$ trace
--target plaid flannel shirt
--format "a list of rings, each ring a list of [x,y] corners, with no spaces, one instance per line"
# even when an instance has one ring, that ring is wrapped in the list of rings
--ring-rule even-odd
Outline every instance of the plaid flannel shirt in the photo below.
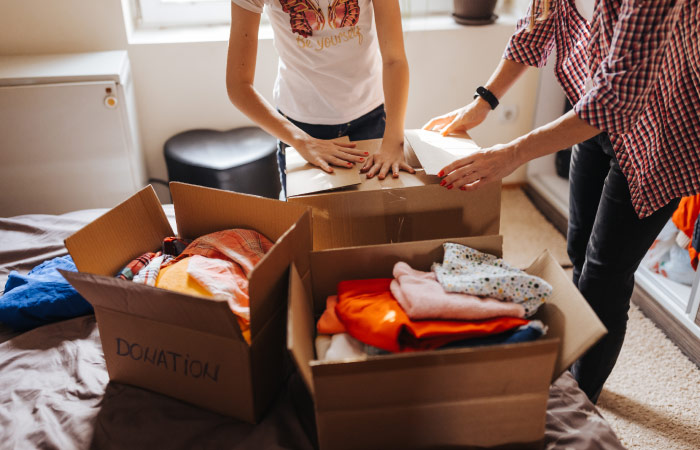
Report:
[[[544,20],[536,22],[533,30],[528,31],[529,15],[520,20],[504,54],[504,58],[536,67],[544,66],[553,48],[557,51],[555,72],[577,115],[591,125],[609,133],[620,166],[628,181],[633,205],[640,218],[646,217],[675,198],[700,193],[700,15],[699,0],[596,0],[594,15],[590,26],[580,15],[573,0],[553,0],[550,15]],[[591,88],[586,92],[586,80],[590,76]]]

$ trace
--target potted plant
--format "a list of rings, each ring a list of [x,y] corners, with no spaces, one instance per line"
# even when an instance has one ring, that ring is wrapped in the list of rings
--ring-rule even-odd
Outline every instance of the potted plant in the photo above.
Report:
[[[454,5],[453,16],[456,22],[465,25],[481,25],[493,23],[497,17],[494,12],[498,0],[453,0]]]

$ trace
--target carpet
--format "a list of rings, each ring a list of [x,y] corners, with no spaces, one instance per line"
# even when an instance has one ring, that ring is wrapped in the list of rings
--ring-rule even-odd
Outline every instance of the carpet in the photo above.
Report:
[[[622,443],[629,449],[700,450],[700,369],[686,357],[682,353],[653,322],[646,318],[636,306],[632,305],[625,342],[616,365],[602,392],[597,405],[601,413],[614,429]],[[501,231],[504,237],[504,259],[519,267],[525,267],[546,247],[563,267],[570,267],[570,262],[566,253],[566,239],[539,212],[528,199],[521,189],[504,186],[502,198]]]

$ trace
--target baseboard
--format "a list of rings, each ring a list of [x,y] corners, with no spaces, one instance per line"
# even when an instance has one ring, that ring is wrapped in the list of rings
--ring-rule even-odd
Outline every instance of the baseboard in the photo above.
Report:
[[[548,201],[535,189],[529,184],[525,184],[522,188],[525,193],[531,201],[547,220],[551,222],[557,230],[565,236],[567,235],[568,223],[568,219]]]
[[[669,339],[694,363],[700,368],[700,343],[696,337],[682,324],[671,314],[658,304],[656,300],[646,292],[643,288],[636,284],[631,300],[635,304],[639,307],[642,312],[664,332]]]

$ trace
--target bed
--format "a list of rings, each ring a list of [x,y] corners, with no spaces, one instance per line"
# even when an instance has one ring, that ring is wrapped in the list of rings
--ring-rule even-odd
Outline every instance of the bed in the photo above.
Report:
[[[291,368],[287,383],[261,422],[256,425],[250,425],[140,388],[109,382],[94,315],[88,315],[47,325],[19,334],[0,325],[0,448],[83,449],[88,448],[143,449],[166,448],[287,449],[312,449],[316,447],[313,405],[304,385]],[[0,219],[0,293],[11,270],[25,273],[45,260],[67,254],[63,240],[107,210],[84,210],[61,215],[29,215]],[[624,449],[610,427],[567,372],[552,385],[548,405],[544,449]],[[166,214],[175,230],[173,205],[164,205]]]

